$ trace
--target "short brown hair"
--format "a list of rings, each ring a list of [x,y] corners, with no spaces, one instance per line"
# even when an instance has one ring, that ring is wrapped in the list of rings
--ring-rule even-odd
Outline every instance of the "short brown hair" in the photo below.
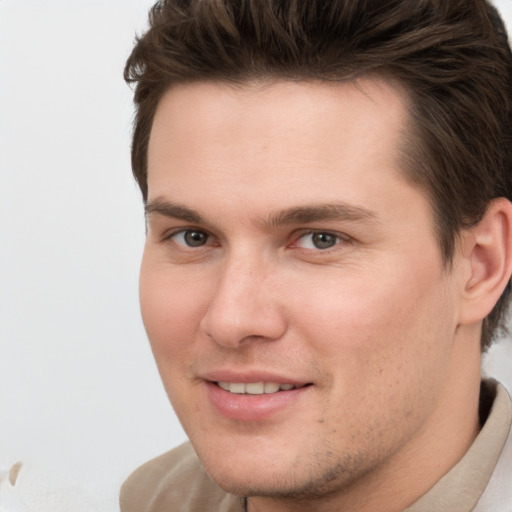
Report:
[[[405,168],[406,175],[426,190],[434,210],[440,247],[446,264],[451,262],[458,232],[479,222],[491,200],[498,197],[512,198],[512,56],[503,24],[496,10],[485,0],[161,0],[150,10],[149,29],[138,41],[125,67],[125,80],[136,85],[134,102],[136,107],[132,149],[132,168],[145,200],[147,196],[147,151],[154,113],[164,92],[174,84],[192,81],[222,81],[241,83],[250,80],[270,80],[274,79],[343,81],[369,74],[382,74],[404,85],[411,99],[411,133],[406,137]],[[482,348],[487,348],[503,323],[508,299],[508,288],[484,322],[482,333]]]

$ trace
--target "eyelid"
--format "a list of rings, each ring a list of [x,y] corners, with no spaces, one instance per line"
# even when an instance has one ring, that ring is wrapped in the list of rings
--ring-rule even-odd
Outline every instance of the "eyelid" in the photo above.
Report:
[[[317,228],[306,228],[295,231],[292,235],[292,241],[287,247],[301,249],[305,251],[324,253],[338,249],[340,244],[350,243],[354,240],[349,236],[344,233],[333,230]],[[202,246],[193,247],[182,244],[175,243],[181,247],[187,247],[193,250],[196,250],[202,247],[207,247],[212,245],[212,241],[216,240],[215,235],[203,228],[195,226],[180,226],[166,230],[160,238],[160,242],[164,243],[170,240],[175,236],[186,231],[196,231],[204,233],[207,235],[207,242]],[[331,247],[323,249],[317,248],[303,248],[297,245],[300,239],[306,236],[317,234],[319,233],[330,235],[338,239],[335,244]]]
[[[339,249],[340,243],[349,243],[352,241],[351,237],[343,233],[332,230],[319,228],[317,229],[306,229],[300,230],[294,234],[292,242],[289,247],[297,246],[298,241],[304,237],[309,235],[320,234],[326,234],[337,238],[338,239],[335,244],[331,247],[323,249],[317,248],[305,248],[298,246],[297,248],[302,250],[322,253],[326,254],[325,253]]]
[[[212,234],[205,229],[193,226],[182,226],[169,229],[164,232],[161,237],[161,242],[166,242],[170,240],[175,236],[181,233],[184,233],[188,231],[194,231],[201,232],[206,234],[209,240],[215,238]],[[181,246],[181,244],[177,244]]]

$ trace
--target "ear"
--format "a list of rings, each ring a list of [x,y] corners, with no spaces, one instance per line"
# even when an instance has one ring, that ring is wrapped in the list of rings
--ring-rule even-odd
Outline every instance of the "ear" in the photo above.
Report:
[[[512,271],[512,205],[506,198],[499,198],[494,200],[489,204],[485,214],[478,224],[463,234],[464,242],[464,256],[470,270],[464,279],[464,287],[459,320],[459,324],[469,324],[483,320],[491,311],[503,292],[509,281]]]

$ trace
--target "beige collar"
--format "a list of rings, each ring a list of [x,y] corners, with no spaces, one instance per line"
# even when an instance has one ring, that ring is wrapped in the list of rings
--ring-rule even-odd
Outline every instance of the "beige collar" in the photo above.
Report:
[[[428,512],[437,511],[466,512],[474,510],[489,482],[502,453],[511,429],[512,419],[512,407],[511,400],[505,388],[500,384],[492,380],[482,382],[495,397],[488,417],[483,427],[472,445],[460,461],[425,494],[403,512]]]

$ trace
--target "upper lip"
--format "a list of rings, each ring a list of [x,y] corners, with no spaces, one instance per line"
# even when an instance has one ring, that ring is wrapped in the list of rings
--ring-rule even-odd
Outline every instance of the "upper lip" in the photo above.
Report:
[[[243,371],[221,370],[212,370],[201,375],[201,378],[207,381],[214,382],[243,383],[268,382],[282,384],[291,384],[297,387],[303,386],[312,382],[310,381],[289,377],[269,371]]]

